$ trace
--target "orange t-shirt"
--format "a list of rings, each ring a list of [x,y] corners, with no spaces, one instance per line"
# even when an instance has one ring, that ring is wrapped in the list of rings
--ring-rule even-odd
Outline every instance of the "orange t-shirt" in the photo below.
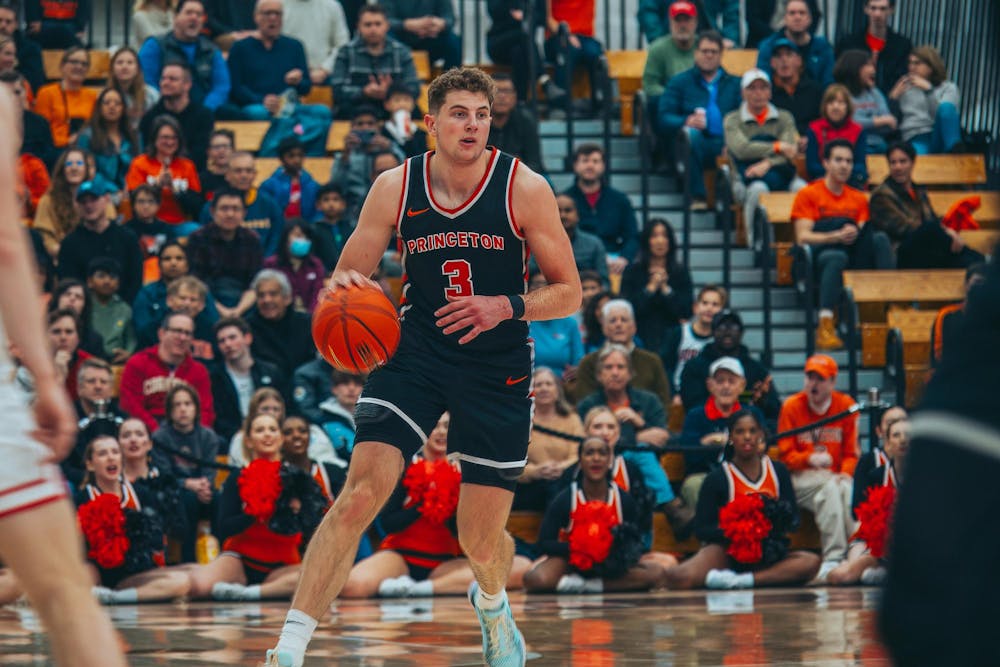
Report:
[[[59,82],[43,86],[38,90],[34,110],[49,121],[53,138],[53,142],[56,147],[65,147],[69,142],[71,121],[75,120],[85,122],[91,117],[98,94],[96,90],[89,88],[83,88],[73,91],[64,90]]]
[[[792,206],[791,216],[792,220],[805,219],[816,221],[829,218],[847,218],[855,221],[859,226],[868,221],[869,217],[869,209],[867,197],[861,191],[845,185],[842,192],[839,196],[829,190],[825,183],[825,179],[821,178],[811,183],[797,193]]]
[[[552,18],[559,22],[566,22],[571,33],[589,37],[593,37],[594,33],[595,13],[595,0],[551,0],[551,7]]]
[[[142,184],[157,185],[163,165],[160,161],[145,154],[140,154],[133,159],[125,179],[126,188],[130,192]],[[176,187],[183,190],[202,191],[196,168],[193,162],[187,158],[177,157],[170,162],[169,171]],[[191,216],[185,215],[175,197],[172,188],[161,188],[161,205],[157,216],[168,223],[177,224],[189,220]]]
[[[824,446],[833,459],[831,470],[840,473],[853,474],[859,455],[857,433],[858,414],[854,414],[812,430],[779,440],[779,459],[792,471],[809,469],[808,457],[816,451],[816,445]],[[779,433],[815,422],[846,410],[856,403],[849,395],[835,391],[832,396],[831,403],[825,414],[815,414],[809,406],[807,393],[801,391],[789,397],[782,406],[778,422]]]

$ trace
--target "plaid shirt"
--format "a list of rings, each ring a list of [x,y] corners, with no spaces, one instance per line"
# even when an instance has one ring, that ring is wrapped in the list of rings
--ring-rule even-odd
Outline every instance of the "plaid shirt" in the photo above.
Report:
[[[385,74],[391,75],[395,83],[404,83],[416,100],[419,96],[420,86],[410,48],[391,37],[387,37],[385,47],[381,54],[373,55],[359,36],[340,49],[337,55],[331,79],[335,102],[342,107],[351,107],[368,102],[381,109],[382,101],[368,98],[364,95],[363,90],[372,75]]]
[[[249,288],[250,283],[262,265],[262,251],[259,238],[255,232],[242,227],[238,228],[234,239],[226,241],[221,235],[221,229],[214,223],[210,223],[191,234],[188,239],[187,250],[191,273],[210,285],[219,278],[230,278],[239,282],[244,290]]]

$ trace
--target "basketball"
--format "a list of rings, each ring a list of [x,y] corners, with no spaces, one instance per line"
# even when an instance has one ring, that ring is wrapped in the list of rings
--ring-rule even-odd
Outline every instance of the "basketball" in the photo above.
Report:
[[[334,293],[324,292],[314,312],[312,320],[312,334],[315,345],[325,359],[337,369],[354,374],[367,373],[387,363],[397,348],[400,338],[400,325],[395,307],[379,288],[369,287],[338,288]]]

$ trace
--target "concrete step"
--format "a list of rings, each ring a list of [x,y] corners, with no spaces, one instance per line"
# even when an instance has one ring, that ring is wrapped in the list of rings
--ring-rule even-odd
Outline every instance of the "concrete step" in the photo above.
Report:
[[[761,283],[761,272],[759,268],[749,268],[745,269],[735,269],[731,270],[731,280],[733,285],[738,286],[759,286]],[[721,267],[709,269],[702,269],[691,271],[692,279],[695,285],[699,286],[710,283],[715,283],[722,280]],[[711,234],[711,232],[695,232],[692,234],[700,234],[704,233]],[[771,273],[772,280],[775,278],[773,269]],[[697,247],[701,244],[693,243],[692,247]],[[693,241],[697,238],[693,235]]]
[[[710,249],[692,248],[690,252],[690,258],[689,267],[691,270],[708,269],[714,269],[719,271],[719,278],[721,278],[722,254],[721,249]],[[748,269],[753,267],[753,254],[748,251],[733,253],[731,265],[733,269]]]
[[[763,304],[763,296],[761,290],[757,288],[736,287],[731,290],[730,297],[730,307],[740,311],[751,308],[760,309]],[[798,308],[797,295],[793,292],[772,293],[772,307],[777,309],[786,308],[791,309]],[[692,251],[692,256],[697,252],[704,251]]]
[[[805,312],[798,308],[790,308],[788,309],[778,309],[772,311],[772,326],[777,327],[787,326],[788,327],[802,327],[805,323]],[[741,310],[740,314],[746,327],[757,326],[762,326],[763,320],[763,312],[760,308],[756,309],[747,309]]]

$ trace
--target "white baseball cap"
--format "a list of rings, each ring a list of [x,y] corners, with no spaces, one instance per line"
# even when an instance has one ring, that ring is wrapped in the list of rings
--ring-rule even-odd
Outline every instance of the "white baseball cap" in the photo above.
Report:
[[[717,359],[710,365],[709,372],[709,377],[714,377],[715,373],[720,370],[725,370],[745,379],[745,373],[741,362],[736,358],[730,356],[726,356]]]
[[[741,90],[747,88],[754,82],[758,80],[763,80],[768,83],[769,87],[771,84],[771,80],[768,74],[764,70],[757,68],[751,68],[742,75],[741,82]]]

